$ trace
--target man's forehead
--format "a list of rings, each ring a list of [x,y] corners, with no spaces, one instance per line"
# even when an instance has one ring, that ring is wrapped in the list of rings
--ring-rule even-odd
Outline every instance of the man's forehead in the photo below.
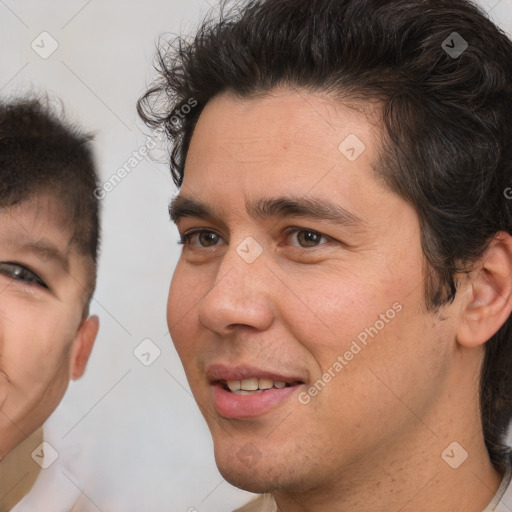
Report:
[[[200,116],[188,149],[184,175],[184,185],[188,188],[197,188],[198,183],[218,184],[221,172],[226,182],[238,182],[241,187],[248,190],[263,183],[274,188],[275,192],[280,193],[279,188],[293,190],[304,195],[327,175],[338,175],[342,181],[345,175],[367,173],[374,177],[374,169],[381,156],[382,142],[381,110],[379,105],[369,102],[363,104],[344,102],[332,94],[280,89],[279,94],[271,93],[261,96],[242,98],[227,94],[220,95],[209,102]]]
[[[262,219],[269,218],[298,217],[330,221],[341,226],[361,228],[368,223],[375,208],[367,205],[367,196],[390,191],[375,179],[375,166],[380,153],[382,131],[375,113],[380,107],[370,102],[359,109],[355,103],[346,104],[333,94],[281,89],[276,93],[246,98],[225,94],[211,100],[201,115],[193,135],[187,156],[182,189],[179,196],[170,206],[170,215],[175,222],[184,217],[193,217],[217,221],[241,215]]]
[[[245,96],[237,95],[228,91],[218,94],[207,103],[203,112],[213,107],[232,109],[237,106],[243,109],[249,114],[259,107],[265,106],[270,115],[277,107],[283,107],[287,114],[292,118],[298,113],[304,114],[308,118],[317,118],[332,128],[335,123],[341,127],[355,122],[364,124],[368,122],[372,126],[378,125],[382,122],[385,105],[379,98],[370,95],[358,94],[353,91],[332,91],[324,88],[316,89],[309,89],[298,86],[290,86],[282,85],[269,90]],[[329,111],[339,119],[322,118],[324,111]],[[277,114],[278,118],[282,116],[282,112]]]

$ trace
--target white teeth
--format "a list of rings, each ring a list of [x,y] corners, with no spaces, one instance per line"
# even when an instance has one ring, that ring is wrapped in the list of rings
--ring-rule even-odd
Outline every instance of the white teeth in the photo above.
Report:
[[[232,393],[239,395],[251,395],[256,392],[256,393],[260,393],[261,392],[260,390],[252,391],[246,391],[241,389],[236,391],[235,391]]]
[[[227,384],[230,390],[232,391],[236,391],[240,390],[241,386],[241,382],[239,381],[227,381]]]
[[[266,390],[274,388],[281,389],[286,387],[286,383],[281,381],[274,381],[269,378],[249,378],[239,381],[235,380],[231,380],[227,381],[227,385],[229,390],[237,394],[245,395],[257,391]]]
[[[247,391],[254,391],[258,389],[258,378],[251,378],[247,379],[243,379],[241,382],[241,389]]]
[[[273,387],[274,383],[272,379],[260,378],[259,381],[259,389],[265,390],[266,389],[270,389]]]

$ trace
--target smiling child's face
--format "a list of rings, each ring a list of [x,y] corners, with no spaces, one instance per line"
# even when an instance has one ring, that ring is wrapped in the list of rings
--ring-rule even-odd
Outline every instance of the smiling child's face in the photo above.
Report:
[[[67,388],[70,378],[79,378],[83,373],[98,330],[98,317],[87,318],[86,309],[92,261],[90,257],[79,254],[71,242],[70,231],[66,229],[65,214],[55,199],[43,194],[0,211],[0,458],[4,456],[23,440],[43,424],[59,403]]]

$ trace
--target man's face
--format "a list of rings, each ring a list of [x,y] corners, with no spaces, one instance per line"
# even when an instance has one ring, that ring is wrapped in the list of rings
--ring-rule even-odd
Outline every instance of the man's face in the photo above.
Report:
[[[424,307],[423,264],[418,217],[411,206],[381,183],[373,170],[378,158],[380,131],[376,109],[372,115],[345,107],[328,96],[282,89],[260,98],[242,99],[223,94],[210,102],[202,113],[191,142],[180,196],[193,202],[175,201],[173,212],[181,235],[188,237],[171,284],[168,306],[168,324],[193,392],[211,430],[218,467],[229,482],[256,493],[276,489],[299,490],[333,485],[352,464],[375,460],[385,453],[415,445],[415,440],[432,438],[428,429],[450,360],[457,322],[447,313],[441,322]]]
[[[84,331],[95,338],[97,326],[96,318],[82,321],[86,297],[85,286],[88,280],[86,257],[80,256],[70,243],[70,235],[64,227],[63,210],[45,195],[0,211],[0,458],[4,456],[43,423],[59,403],[68,385],[70,377],[78,377],[84,369],[90,346],[84,348]]]

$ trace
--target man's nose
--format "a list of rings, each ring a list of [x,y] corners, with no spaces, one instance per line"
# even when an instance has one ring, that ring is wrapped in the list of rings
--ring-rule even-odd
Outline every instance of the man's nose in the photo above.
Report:
[[[228,335],[237,327],[244,326],[253,328],[259,331],[267,330],[274,320],[274,311],[272,301],[272,291],[275,287],[275,275],[271,272],[266,263],[267,259],[262,247],[255,243],[254,239],[247,239],[234,247],[230,247],[219,266],[215,281],[209,292],[199,304],[199,319],[203,326],[222,335]]]

